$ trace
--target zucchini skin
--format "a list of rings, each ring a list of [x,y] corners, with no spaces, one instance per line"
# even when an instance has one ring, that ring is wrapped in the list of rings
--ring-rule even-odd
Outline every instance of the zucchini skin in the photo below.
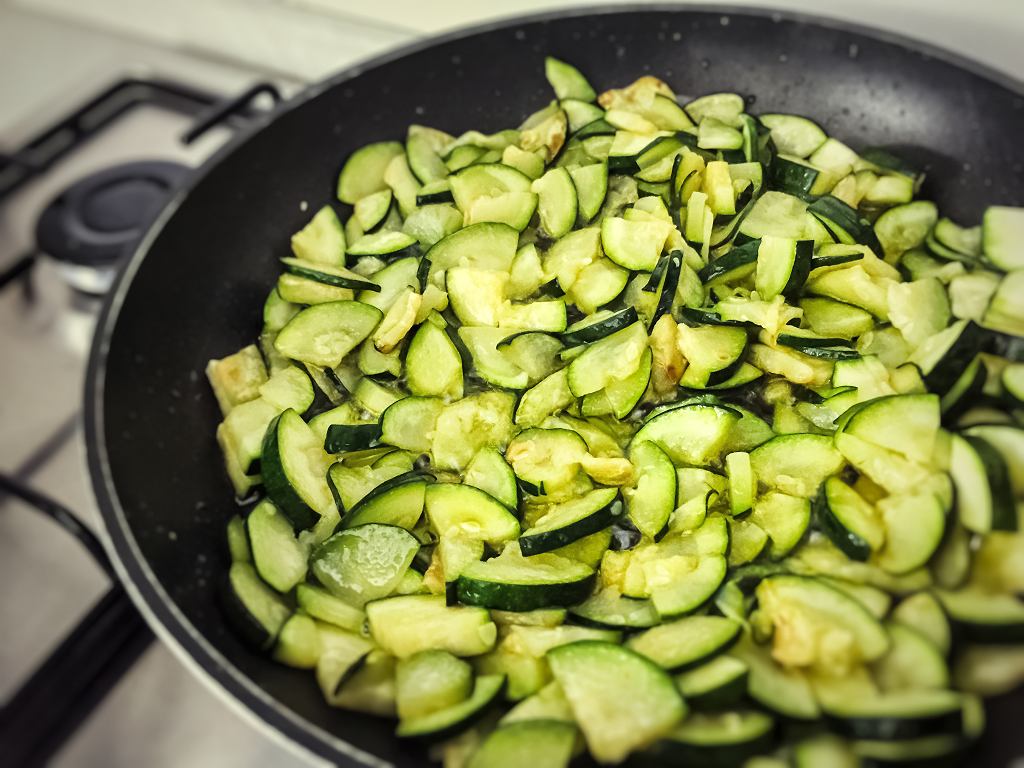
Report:
[[[264,440],[261,458],[261,473],[267,494],[291,521],[296,530],[310,528],[318,521],[319,515],[306,504],[291,485],[283,469],[279,447],[278,429],[283,413],[274,418],[268,427]]]
[[[569,606],[582,602],[591,594],[596,578],[596,572],[578,581],[558,584],[506,584],[469,578],[463,575],[459,577],[456,583],[456,595],[461,603],[494,609],[518,612],[524,612],[544,608]]]

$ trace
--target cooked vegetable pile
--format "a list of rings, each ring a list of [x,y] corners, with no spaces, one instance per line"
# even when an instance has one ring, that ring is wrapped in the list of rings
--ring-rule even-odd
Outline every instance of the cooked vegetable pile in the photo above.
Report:
[[[548,58],[545,71],[557,98],[516,128],[489,134],[410,126],[406,140],[372,143],[349,156],[337,182],[339,205],[324,206],[295,237],[265,308],[259,343],[210,364],[207,372],[225,416],[216,432],[236,494],[259,502],[227,525],[232,562],[224,602],[243,636],[284,664],[313,670],[329,705],[398,719],[398,737],[430,740],[448,768],[558,768],[584,749],[603,764],[830,766],[955,764],[984,730],[979,696],[1007,691],[1024,678],[1024,535],[1017,533],[1024,485],[1024,208],[990,207],[978,227],[962,228],[917,196],[922,175],[884,150],[853,150],[799,115],[747,115],[741,95],[714,93],[681,105],[668,85],[650,75],[598,96],[575,67]]]

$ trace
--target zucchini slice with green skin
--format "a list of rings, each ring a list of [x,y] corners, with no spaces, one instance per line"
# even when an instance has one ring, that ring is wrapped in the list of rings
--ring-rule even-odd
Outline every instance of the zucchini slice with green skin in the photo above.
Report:
[[[345,263],[345,253],[346,243],[344,229],[336,213],[330,205],[324,205],[301,230],[292,236],[290,244],[292,251],[296,257],[304,261],[336,267],[343,267]]]
[[[921,371],[929,391],[943,394],[949,390],[961,375],[964,369],[986,345],[986,334],[982,328],[970,320],[960,320],[923,342],[912,354],[910,361],[916,364]]]
[[[560,336],[563,343],[569,347],[597,341],[638,322],[637,310],[631,306],[615,312],[609,311],[602,311],[569,326]]]
[[[663,530],[676,506],[677,480],[675,468],[667,454],[653,442],[639,442],[630,447],[630,458],[636,470],[637,480],[635,487],[623,491],[629,518],[641,533],[653,539]]]
[[[508,445],[505,456],[519,479],[535,487],[562,488],[573,482],[579,471],[581,462],[588,452],[588,446],[578,432],[562,428],[551,429],[531,428],[519,433]]]
[[[495,731],[491,732],[470,758],[467,768],[521,768],[526,765],[535,768],[565,768],[571,760],[576,740],[577,731],[573,723],[547,719],[535,719],[502,723]]]
[[[941,421],[941,411],[939,397],[933,394],[913,394],[878,398],[864,404],[845,423],[843,431],[876,445],[898,453],[921,464],[928,464],[932,461]]]
[[[887,622],[886,627],[891,639],[891,646],[888,653],[872,665],[873,677],[883,691],[890,693],[906,690],[936,690],[950,687],[950,674],[943,653],[926,637],[915,629],[896,622]]]
[[[1024,640],[1024,604],[1014,596],[1005,594],[994,594],[967,587],[959,590],[936,590],[935,594],[953,623],[968,640],[981,643],[1018,643]]]
[[[907,690],[888,693],[873,699],[846,698],[842,703],[833,700],[826,709],[825,715],[834,729],[842,735],[857,739],[878,740],[910,739],[945,734],[954,736],[963,732],[963,700],[960,694],[947,690]]]
[[[538,195],[538,213],[543,231],[551,237],[557,239],[568,233],[573,227],[577,219],[578,205],[576,189],[568,169],[555,167],[549,170],[533,182],[531,190]]]
[[[270,500],[264,500],[253,509],[246,519],[246,528],[254,566],[262,579],[279,592],[287,593],[306,577],[309,547],[297,539],[291,522]]]
[[[608,192],[608,164],[607,161],[571,168],[569,172],[576,190],[578,205],[578,213],[580,221],[585,224],[591,222],[600,211]]]
[[[667,735],[686,715],[686,707],[669,676],[657,666],[639,654],[617,645],[599,641],[581,641],[553,649],[547,656],[554,677],[560,684],[593,755],[600,762],[613,763]]]
[[[308,307],[296,314],[277,335],[274,345],[278,352],[292,359],[326,368],[338,367],[346,355],[373,332],[384,315],[377,308],[355,301],[335,301]]]
[[[433,740],[442,740],[467,728],[484,715],[488,708],[498,700],[505,683],[505,678],[501,675],[481,675],[476,679],[472,693],[466,700],[441,710],[419,717],[401,721],[396,730],[396,735],[401,738],[411,738]]]
[[[725,579],[727,568],[726,557],[719,555],[702,556],[696,566],[684,574],[676,583],[654,587],[650,591],[651,600],[662,619],[672,618],[693,612],[709,601]]]
[[[774,575],[761,581],[756,590],[760,610],[766,619],[773,621],[776,615],[786,622],[797,615],[809,622],[828,622],[847,631],[857,648],[858,658],[869,661],[877,659],[888,651],[890,643],[885,629],[873,615],[858,601],[818,580],[802,576]],[[781,650],[776,645],[776,654]]]
[[[751,698],[763,707],[785,717],[802,721],[818,719],[820,709],[811,686],[799,670],[786,668],[776,663],[768,649],[754,643],[747,634],[730,650],[730,655],[735,656],[749,666],[748,691]]]
[[[400,660],[396,666],[396,705],[399,718],[404,721],[417,719],[446,708],[454,706],[468,699],[473,689],[473,669],[468,663],[446,651],[436,650],[425,650]]]
[[[465,227],[444,238],[435,244],[427,253],[425,257],[432,262],[432,268],[439,271],[459,266],[508,272],[517,253],[519,236],[518,231],[505,224],[492,222],[482,222]]]
[[[410,471],[386,480],[368,493],[346,513],[342,522],[342,528],[352,528],[370,523],[390,525],[409,530],[414,528],[422,515],[427,484],[435,479],[428,472]]]
[[[705,662],[728,649],[739,638],[741,627],[736,621],[720,616],[690,616],[651,628],[632,636],[626,643],[626,647],[643,655],[668,671],[680,671]]]
[[[369,195],[388,188],[384,178],[385,171],[394,158],[405,153],[401,143],[389,141],[369,144],[357,150],[348,157],[339,176],[337,184],[337,197],[341,202],[353,204]]]
[[[886,543],[877,556],[877,565],[888,572],[896,575],[909,573],[927,563],[939,548],[945,531],[947,505],[934,493],[926,490],[920,493],[893,494],[878,501],[877,507],[885,527]]]
[[[633,440],[634,444],[647,441],[657,444],[674,463],[686,465],[702,465],[717,458],[729,437],[731,430],[740,417],[738,413],[726,407],[696,404],[671,409],[663,412],[648,421],[637,433]]]
[[[811,434],[779,435],[751,451],[751,462],[755,474],[761,481],[773,486],[784,493],[811,498],[815,496],[826,478],[839,472],[845,464],[843,456],[833,445],[829,437]]]
[[[251,563],[237,562],[231,565],[221,593],[223,606],[229,621],[243,639],[253,647],[266,651],[272,647],[281,629],[293,612],[283,598],[261,580]]]
[[[584,351],[569,364],[568,371],[568,382],[570,389],[575,396],[580,397],[601,390],[614,381],[620,380],[635,372],[647,347],[647,334],[643,325],[638,322],[585,346]]]
[[[619,266],[629,270],[650,271],[656,267],[671,228],[670,224],[660,221],[632,220],[610,217],[603,220],[601,224],[601,242],[606,255]]]
[[[279,663],[298,669],[312,669],[316,667],[320,654],[319,632],[315,621],[309,616],[303,613],[297,612],[290,617],[281,628],[274,646],[272,658]]]
[[[958,518],[965,528],[976,533],[987,533],[993,530],[1017,530],[1016,511],[1006,463],[1000,453],[981,438],[953,434],[951,440],[950,475],[956,489],[956,507]]]
[[[747,691],[748,665],[739,659],[723,653],[689,670],[676,675],[675,680],[677,687],[688,704],[700,709],[715,709],[737,705],[745,696]]]
[[[650,600],[637,599],[624,597],[615,590],[605,589],[592,595],[583,602],[569,608],[569,612],[577,623],[604,629],[644,629],[655,626],[661,621]]]
[[[736,247],[710,263],[699,272],[698,276],[705,286],[737,281],[755,272],[761,240],[757,239]]]
[[[419,541],[407,531],[396,526],[369,524],[336,533],[317,547],[311,555],[310,564],[313,575],[331,594],[355,606],[359,606],[390,594],[400,582],[419,549]]]
[[[285,267],[286,272],[297,277],[336,287],[372,292],[380,292],[381,288],[377,283],[368,279],[357,273],[338,267],[333,267],[312,262],[305,262],[297,258],[286,257],[281,260]]]
[[[561,100],[568,99],[590,102],[596,98],[596,93],[587,80],[577,68],[561,60],[548,56],[545,60],[545,76],[555,93],[557,99]]]
[[[430,435],[434,431],[437,420],[444,406],[444,401],[440,398],[410,396],[397,401],[384,410],[380,422],[380,442],[413,452],[426,453],[431,449]]]
[[[520,612],[552,607],[570,606],[583,601],[591,593],[595,575],[594,570],[588,566],[550,553],[545,553],[527,558],[518,553],[515,547],[507,546],[501,556],[470,565],[461,573],[457,582],[457,595],[460,602],[469,605],[477,605],[495,609]]]
[[[881,549],[885,542],[885,529],[877,511],[854,490],[835,476],[827,480],[813,507],[819,524],[828,538],[851,559],[865,561],[873,551]]]
[[[529,427],[538,425],[547,417],[570,406],[574,399],[568,384],[568,371],[564,368],[551,374],[525,392],[521,397],[515,411],[515,423],[522,427]]]
[[[310,528],[320,519],[320,515],[334,506],[324,475],[325,454],[312,430],[294,410],[288,409],[275,418],[268,427],[261,455],[261,473],[267,494],[290,520],[296,529]]]
[[[965,435],[983,440],[1000,454],[1006,466],[1010,485],[1015,498],[1024,498],[1024,429],[1013,425],[977,425],[964,430]]]
[[[711,714],[703,713],[694,713],[651,748],[650,754],[658,761],[657,765],[674,766],[734,766],[745,765],[747,759],[769,751],[775,739],[775,720],[769,715],[756,710],[737,710]]]
[[[375,600],[366,605],[368,624],[371,635],[381,648],[401,659],[409,657],[422,651],[443,650],[457,656],[473,656],[488,652],[495,646],[497,631],[486,610],[471,606],[447,606],[443,596],[427,595],[408,595]]]
[[[618,488],[604,488],[592,491],[578,498],[551,506],[545,514],[530,528],[519,537],[520,550],[525,557],[557,549],[610,526],[621,513],[621,503],[618,498]]]
[[[486,492],[470,485],[463,485],[448,483],[438,483],[427,487],[425,505],[428,521],[439,536],[457,535],[497,544],[516,538],[520,531],[519,522],[504,504]]]
[[[611,382],[603,389],[585,396],[581,404],[581,414],[586,417],[611,415],[618,419],[624,419],[632,412],[647,390],[651,377],[653,354],[649,348],[642,353],[639,365],[635,372],[624,378]]]
[[[297,584],[295,596],[298,607],[306,613],[319,621],[328,623],[346,631],[356,633],[361,633],[365,623],[365,612],[336,597],[325,589],[309,583]]]
[[[941,409],[944,421],[951,421],[962,415],[984,390],[988,376],[988,371],[980,355],[972,361],[941,399]]]
[[[513,511],[518,508],[518,488],[514,472],[500,451],[494,448],[485,447],[480,450],[469,463],[464,474],[464,483],[484,491]]]
[[[463,393],[463,369],[462,360],[456,347],[445,330],[428,321],[420,326],[409,345],[406,357],[406,378],[408,387],[413,394],[423,396],[450,397],[456,399],[461,398]]]
[[[771,132],[771,137],[778,152],[800,158],[810,157],[825,141],[828,137],[818,124],[800,115],[789,115],[774,114],[760,116],[760,120]]]
[[[1024,208],[1003,206],[990,206],[985,211],[982,224],[982,249],[987,259],[997,267],[1009,271],[1024,268],[1024,261],[1018,252],[1018,245],[1024,229]]]
[[[228,522],[225,533],[227,547],[232,563],[237,562],[252,563],[252,554],[245,522],[241,516],[235,515]]]
[[[891,616],[892,620],[918,631],[937,648],[943,656],[948,655],[951,645],[951,632],[949,620],[944,609],[938,599],[931,592],[919,592],[904,599],[894,608]]]

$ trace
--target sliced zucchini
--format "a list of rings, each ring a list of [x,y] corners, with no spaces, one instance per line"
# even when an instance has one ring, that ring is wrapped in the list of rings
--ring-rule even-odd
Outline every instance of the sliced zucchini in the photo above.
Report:
[[[361,199],[388,188],[384,176],[386,169],[394,158],[404,154],[404,149],[400,143],[391,141],[368,144],[351,154],[346,161],[339,176],[337,184],[337,197],[341,202],[354,204]]]
[[[422,515],[427,482],[433,479],[432,475],[416,471],[409,471],[391,478],[383,482],[365,495],[349,509],[342,522],[342,528],[352,528],[370,523],[377,523],[412,530],[416,525]]]
[[[830,702],[825,713],[831,724],[840,734],[858,739],[883,740],[909,739],[944,734],[956,735],[962,732],[963,716],[963,701],[960,694],[947,690],[906,690],[866,699],[848,698],[841,702]]]
[[[250,563],[236,562],[231,565],[222,593],[222,602],[229,620],[244,640],[256,648],[265,651],[271,648],[282,628],[293,612],[283,598],[260,579],[254,567]]]
[[[543,608],[573,605],[582,601],[590,594],[594,580],[594,570],[586,565],[549,553],[526,558],[519,553],[518,547],[507,546],[499,557],[471,565],[462,572],[457,583],[458,600],[466,604],[511,611],[528,611]]]
[[[613,763],[665,736],[686,715],[686,707],[668,675],[642,656],[622,647],[599,641],[582,641],[554,649],[547,656],[554,676],[560,684],[594,757],[601,762]]]
[[[666,670],[679,671],[705,662],[725,651],[738,639],[741,628],[739,624],[727,618],[718,616],[690,616],[657,626],[634,635],[626,643],[626,647],[650,659]]]
[[[733,656],[725,654],[718,655],[694,668],[679,674],[675,677],[677,687],[689,705],[702,709],[712,709],[733,706],[743,699],[746,694],[749,669],[748,664]]]
[[[628,517],[643,535],[654,538],[663,530],[676,506],[677,480],[675,469],[669,457],[654,442],[640,442],[631,446],[630,457],[636,470],[637,481],[635,487],[623,491]]]
[[[471,695],[473,688],[473,670],[469,664],[446,651],[436,650],[425,650],[399,660],[396,666],[396,703],[398,716],[402,721],[414,720],[465,701]]]
[[[1017,526],[1016,512],[1006,463],[999,452],[980,437],[953,435],[951,439],[950,474],[956,489],[956,509],[959,520],[967,529],[977,533],[986,533],[993,530],[1015,530]]]
[[[621,513],[621,504],[618,500],[618,488],[604,488],[592,491],[575,499],[550,506],[547,510],[530,528],[523,532],[519,539],[520,549],[523,555],[530,556],[557,549],[610,526]]]
[[[406,379],[408,387],[413,394],[423,396],[461,398],[463,393],[463,372],[462,361],[457,349],[446,331],[430,322],[424,322],[416,333],[409,345],[406,357]]]
[[[569,612],[577,622],[601,628],[614,629],[644,629],[658,624],[660,620],[651,601],[624,597],[613,589],[607,588],[594,594],[581,603],[570,608]]]
[[[326,455],[312,430],[294,410],[288,409],[273,420],[267,429],[261,456],[261,473],[268,495],[297,529],[309,528],[335,507],[325,477]]]
[[[308,547],[296,538],[291,521],[270,500],[264,500],[253,509],[246,519],[246,528],[254,566],[262,579],[279,592],[287,593],[305,578],[307,569]]]
[[[343,267],[345,263],[345,252],[346,244],[344,230],[336,213],[329,205],[324,205],[302,229],[291,237],[291,249],[297,258],[313,263],[336,267]]]
[[[372,601],[365,606],[371,636],[382,648],[402,660],[421,651],[444,650],[456,656],[472,656],[485,653],[493,648],[496,642],[497,630],[486,610],[470,606],[447,607],[444,596],[424,595],[407,595]]]
[[[309,307],[298,313],[277,335],[274,344],[277,351],[292,359],[326,368],[333,368],[376,328],[382,318],[382,313],[374,307],[355,301],[335,301]]]
[[[512,510],[518,507],[518,489],[514,473],[501,452],[494,448],[485,447],[478,451],[467,467],[464,476],[465,484],[481,489]]]
[[[756,710],[737,710],[711,714],[703,713],[693,714],[668,734],[666,738],[656,743],[651,750],[652,755],[663,765],[676,766],[700,765],[705,766],[729,766],[750,765],[747,760],[769,750],[774,740],[775,720],[769,715]]]
[[[502,725],[490,734],[473,754],[466,768],[517,768],[527,765],[537,768],[565,768],[571,760],[576,740],[577,731],[572,723],[547,719],[531,719],[511,722],[503,721]]]
[[[676,464],[701,465],[717,458],[729,437],[731,429],[740,420],[737,412],[721,406],[695,404],[676,408],[660,413],[645,424],[633,439],[634,444],[647,441],[656,443]]]
[[[326,622],[341,629],[355,633],[361,633],[365,623],[365,612],[338,598],[323,588],[307,583],[297,585],[295,595],[298,606],[306,613],[321,622]]]
[[[400,721],[395,734],[401,738],[410,738],[439,740],[464,730],[485,713],[488,708],[498,699],[505,683],[504,677],[500,675],[482,675],[476,678],[473,690],[469,697],[462,702],[426,715]]]
[[[359,606],[390,594],[398,585],[419,549],[419,542],[406,530],[393,526],[370,524],[335,533],[315,549],[310,559],[310,569],[317,580],[333,595],[352,605]]]
[[[827,480],[815,504],[815,510],[820,527],[833,543],[849,557],[858,560],[866,560],[873,551],[880,550],[885,543],[885,527],[876,509],[859,495],[855,489],[845,484],[836,476]]]
[[[428,519],[432,528],[441,536],[457,535],[497,544],[513,539],[519,535],[519,522],[506,506],[489,494],[473,486],[448,483],[438,483],[427,488],[425,506]]]

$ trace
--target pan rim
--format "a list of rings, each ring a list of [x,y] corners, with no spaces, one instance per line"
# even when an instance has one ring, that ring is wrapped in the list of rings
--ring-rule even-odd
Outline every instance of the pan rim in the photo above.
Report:
[[[270,112],[247,125],[192,172],[151,225],[119,273],[98,318],[86,372],[83,403],[86,458],[91,491],[102,520],[101,537],[127,593],[160,640],[200,681],[246,720],[298,754],[335,764],[341,755],[353,765],[376,766],[392,765],[306,720],[268,694],[210,643],[178,608],[156,576],[139,547],[118,496],[111,470],[103,426],[106,364],[120,311],[134,278],[153,245],[186,198],[220,163],[281,115],[370,70],[439,45],[519,25],[581,17],[631,13],[719,14],[809,25],[858,35],[945,63],[989,81],[1024,99],[1024,80],[960,54],[913,37],[831,17],[777,9],[718,3],[688,4],[653,3],[641,5],[617,4],[575,7],[524,15],[508,15],[423,38],[361,61],[317,83],[311,84]]]

